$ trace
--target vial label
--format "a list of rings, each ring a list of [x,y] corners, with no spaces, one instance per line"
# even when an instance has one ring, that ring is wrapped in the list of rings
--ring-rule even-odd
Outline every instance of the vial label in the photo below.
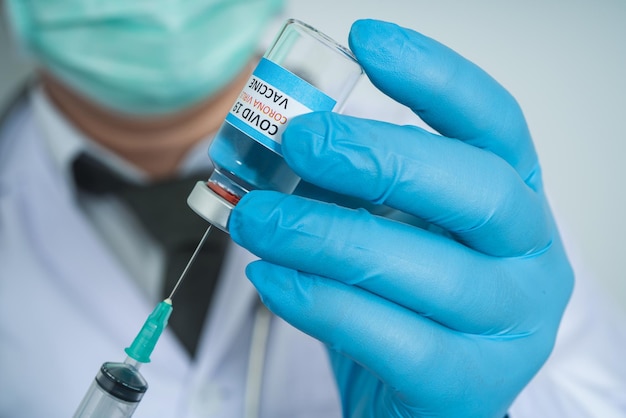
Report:
[[[278,154],[282,156],[281,147],[281,135],[290,119],[298,115],[315,111],[329,111],[334,108],[336,101],[306,81],[269,60],[262,58],[225,120],[250,137]]]

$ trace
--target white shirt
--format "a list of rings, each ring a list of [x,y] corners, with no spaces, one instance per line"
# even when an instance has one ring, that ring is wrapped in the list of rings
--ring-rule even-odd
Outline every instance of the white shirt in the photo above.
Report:
[[[71,167],[76,156],[85,151],[98,159],[129,182],[140,184],[148,182],[147,174],[89,138],[68,121],[64,115],[53,105],[44,90],[40,87],[32,90],[31,97],[35,118],[42,128],[44,139],[55,162],[63,174],[68,186],[76,195],[80,205],[94,226],[113,252],[149,299],[154,302],[161,298],[164,276],[165,260],[161,246],[153,239],[141,224],[136,215],[114,196],[96,196],[80,193],[76,190]],[[206,138],[191,150],[179,169],[179,174],[183,175],[201,169],[208,170],[212,166],[206,152],[211,138]]]

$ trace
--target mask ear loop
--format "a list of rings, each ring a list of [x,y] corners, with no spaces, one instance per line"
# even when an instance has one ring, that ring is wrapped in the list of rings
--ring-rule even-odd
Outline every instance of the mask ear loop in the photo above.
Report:
[[[0,132],[3,127],[7,126],[8,121],[12,115],[16,113],[18,109],[25,105],[28,101],[30,92],[36,83],[32,77],[29,77],[26,81],[21,84],[7,101],[6,104],[0,107]]]
[[[4,6],[5,15],[0,21],[0,31],[4,31],[7,35],[12,44],[9,50],[11,57],[18,66],[18,71],[22,76],[16,77],[12,84],[19,85],[9,97],[11,97],[4,104],[0,106],[0,127],[6,126],[6,122],[10,116],[17,109],[28,101],[29,94],[32,89],[37,83],[35,73],[34,56],[29,49],[28,27],[32,25],[31,20],[27,14],[25,2],[18,0],[14,1],[10,0],[6,0],[0,7]]]
[[[260,416],[260,404],[262,388],[263,374],[267,349],[267,344],[270,333],[272,314],[258,298],[256,305],[254,322],[251,340],[246,379],[244,413],[244,418],[256,418]]]

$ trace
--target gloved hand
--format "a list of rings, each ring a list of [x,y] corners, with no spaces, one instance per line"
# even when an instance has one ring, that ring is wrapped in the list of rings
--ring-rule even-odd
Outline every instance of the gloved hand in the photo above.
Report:
[[[392,24],[374,21],[357,21],[350,34],[350,46],[374,84],[386,94],[411,108],[440,135],[412,126],[401,126],[327,113],[313,113],[294,119],[284,134],[282,145],[286,162],[305,180],[330,190],[392,207],[436,226],[437,232],[336,205],[273,192],[253,191],[243,198],[232,213],[229,227],[233,240],[264,259],[248,266],[247,273],[268,308],[298,328],[327,344],[343,401],[344,417],[503,417],[511,403],[550,355],[561,316],[573,287],[573,276],[544,196],[539,165],[522,112],[510,94],[482,70],[432,39]]]

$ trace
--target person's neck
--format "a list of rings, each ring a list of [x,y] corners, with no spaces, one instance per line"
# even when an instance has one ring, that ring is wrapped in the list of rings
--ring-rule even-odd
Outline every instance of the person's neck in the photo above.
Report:
[[[82,97],[48,74],[40,74],[45,92],[67,118],[89,137],[145,172],[153,179],[167,178],[174,174],[187,153],[197,144],[218,129],[247,79],[252,69],[251,66],[219,93],[209,99],[181,112],[155,117],[134,117],[111,112]]]

